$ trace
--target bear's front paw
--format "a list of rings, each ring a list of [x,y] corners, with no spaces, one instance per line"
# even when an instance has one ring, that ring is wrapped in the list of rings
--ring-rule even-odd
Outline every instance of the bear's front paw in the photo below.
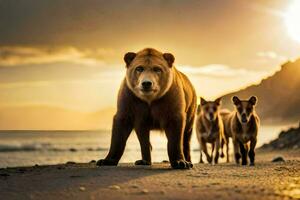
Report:
[[[193,167],[193,164],[190,162],[183,160],[177,160],[175,161],[171,161],[171,167],[174,169],[189,169]]]
[[[111,159],[101,159],[97,161],[96,165],[99,166],[116,166],[118,163],[118,161]]]
[[[252,164],[251,162],[249,166],[255,166],[255,163],[253,161]]]
[[[137,160],[135,163],[135,165],[151,165],[151,162],[144,160]]]

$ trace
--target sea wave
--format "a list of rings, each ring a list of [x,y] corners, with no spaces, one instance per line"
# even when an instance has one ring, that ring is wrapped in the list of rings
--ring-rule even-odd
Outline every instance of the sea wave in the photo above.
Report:
[[[26,152],[43,151],[48,152],[46,151],[62,152],[66,152],[89,151],[106,151],[109,149],[107,148],[100,148],[102,147],[94,148],[89,147],[85,148],[79,148],[73,147],[67,148],[55,147],[48,143],[34,143],[32,144],[8,144],[10,145],[4,144],[0,144],[0,153],[3,152]]]

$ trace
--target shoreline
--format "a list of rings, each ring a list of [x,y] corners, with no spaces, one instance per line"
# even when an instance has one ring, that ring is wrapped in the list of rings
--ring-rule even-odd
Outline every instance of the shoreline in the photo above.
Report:
[[[238,166],[233,163],[222,163],[217,165],[201,164],[195,163],[193,169],[189,170],[172,170],[168,163],[155,163],[151,166],[136,166],[132,163],[122,163],[116,167],[98,167],[93,163],[74,163],[54,165],[23,167],[4,168],[0,169],[0,195],[6,199],[121,199],[139,199],[143,198],[150,199],[227,199],[287,199],[300,198],[300,151],[287,150],[285,151],[257,151],[257,159],[256,166],[252,167],[248,166]],[[270,162],[275,156],[283,156],[286,162]]]

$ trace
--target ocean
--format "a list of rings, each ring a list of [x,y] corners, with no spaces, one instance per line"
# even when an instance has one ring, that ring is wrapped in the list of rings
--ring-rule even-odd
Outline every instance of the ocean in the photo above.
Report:
[[[0,131],[0,168],[20,166],[32,166],[36,164],[41,165],[56,164],[65,163],[69,161],[78,162],[89,162],[92,160],[97,160],[106,156],[110,145],[111,133],[110,131],[104,131],[98,130],[100,131]],[[167,142],[165,134],[160,132],[151,132],[150,139],[153,147],[152,154],[152,162],[160,162],[164,160],[168,160],[167,151]],[[141,159],[141,155],[139,143],[135,133],[133,131],[127,142],[125,151],[120,162],[133,162],[136,160]],[[286,129],[286,126],[262,126],[258,135],[258,142],[257,147],[277,137],[281,130]],[[192,149],[191,153],[193,162],[199,162],[199,145],[194,132],[193,134],[191,145]]]

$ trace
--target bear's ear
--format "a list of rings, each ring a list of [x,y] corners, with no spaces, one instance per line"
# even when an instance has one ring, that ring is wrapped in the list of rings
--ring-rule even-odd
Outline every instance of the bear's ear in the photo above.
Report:
[[[135,57],[136,57],[136,53],[132,52],[129,52],[124,55],[124,60],[126,64],[127,68]]]
[[[164,53],[163,56],[164,58],[167,62],[170,68],[171,67],[172,67],[175,60],[175,57],[170,53]]]
[[[239,105],[241,101],[240,100],[237,96],[233,96],[232,98],[232,102],[236,105]]]
[[[256,106],[257,101],[257,97],[255,96],[251,96],[248,101],[254,106],[255,104]]]
[[[219,98],[218,98],[214,101],[219,107],[221,104],[221,97]]]
[[[200,105],[202,105],[202,106],[206,104],[207,102],[204,98],[200,97]]]

